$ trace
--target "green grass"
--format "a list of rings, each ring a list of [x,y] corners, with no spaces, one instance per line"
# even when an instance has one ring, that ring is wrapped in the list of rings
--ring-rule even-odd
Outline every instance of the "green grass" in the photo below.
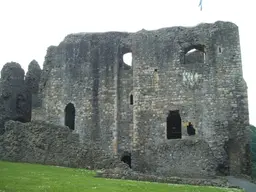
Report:
[[[0,192],[39,192],[43,191],[52,192],[123,192],[170,192],[227,192],[241,191],[237,189],[232,189],[208,187],[204,187],[184,185],[177,185],[143,182],[124,180],[118,180],[99,178],[94,178],[95,172],[82,169],[76,169],[51,166],[47,166],[34,164],[16,163],[4,162],[0,161]]]

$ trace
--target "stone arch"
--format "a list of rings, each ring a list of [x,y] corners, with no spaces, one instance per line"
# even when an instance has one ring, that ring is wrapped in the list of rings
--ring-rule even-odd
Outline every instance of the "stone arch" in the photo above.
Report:
[[[64,112],[65,110],[65,126],[67,126],[72,130],[76,129],[75,128],[75,108],[73,104],[72,103],[68,103],[66,106]]]
[[[205,61],[206,52],[205,50],[205,46],[200,44],[196,44],[198,45],[193,45],[188,47],[184,49],[184,64],[200,63],[204,63]]]

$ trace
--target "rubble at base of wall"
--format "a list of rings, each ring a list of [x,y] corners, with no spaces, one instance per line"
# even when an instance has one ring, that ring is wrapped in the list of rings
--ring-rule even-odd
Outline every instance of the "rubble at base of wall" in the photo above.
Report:
[[[105,151],[96,143],[86,143],[86,145],[80,143],[77,134],[73,134],[67,127],[53,125],[38,121],[27,123],[22,123],[12,120],[5,123],[5,133],[0,136],[0,160],[16,162],[21,162],[42,164],[69,167],[82,168],[94,170],[98,170],[96,176],[97,177],[143,181],[166,183],[179,184],[202,185],[224,187],[234,187],[229,185],[225,177],[217,177],[204,179],[200,178],[170,177],[164,177],[136,172],[130,169],[128,165],[120,161],[118,158],[111,155]]]
[[[231,185],[225,177],[204,178],[191,178],[171,177],[164,177],[152,175],[145,174],[134,171],[128,168],[114,168],[116,169],[112,169],[98,170],[96,173],[96,177],[102,178],[119,179],[133,180],[140,181],[156,182],[160,183],[181,184],[197,185],[202,186],[228,187],[237,188],[239,188],[238,187]]]
[[[7,121],[5,124],[5,133],[0,136],[0,160],[15,162],[38,163],[38,164],[53,165],[68,167],[92,169],[112,169],[116,167],[122,167],[127,165],[125,164],[115,157],[102,149],[100,145],[89,141],[84,144],[80,143],[78,135],[71,132],[68,127],[53,125],[38,121],[23,123],[16,121]]]

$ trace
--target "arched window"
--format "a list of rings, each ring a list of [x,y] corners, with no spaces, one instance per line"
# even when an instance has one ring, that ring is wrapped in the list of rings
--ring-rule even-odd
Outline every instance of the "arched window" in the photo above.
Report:
[[[205,46],[203,45],[193,45],[195,46],[191,46],[185,49],[184,64],[200,63],[204,63],[205,61]]]
[[[132,66],[132,53],[130,52],[126,53],[123,55],[123,61],[126,65],[131,66]]]
[[[69,127],[72,130],[74,130],[75,126],[75,108],[73,104],[71,103],[69,103],[65,108],[65,125]]]

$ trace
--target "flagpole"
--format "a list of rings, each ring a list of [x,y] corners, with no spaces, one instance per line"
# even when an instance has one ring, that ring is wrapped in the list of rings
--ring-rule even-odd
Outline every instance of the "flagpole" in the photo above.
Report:
[[[202,10],[202,0],[200,0],[199,4],[200,8],[201,12]]]

